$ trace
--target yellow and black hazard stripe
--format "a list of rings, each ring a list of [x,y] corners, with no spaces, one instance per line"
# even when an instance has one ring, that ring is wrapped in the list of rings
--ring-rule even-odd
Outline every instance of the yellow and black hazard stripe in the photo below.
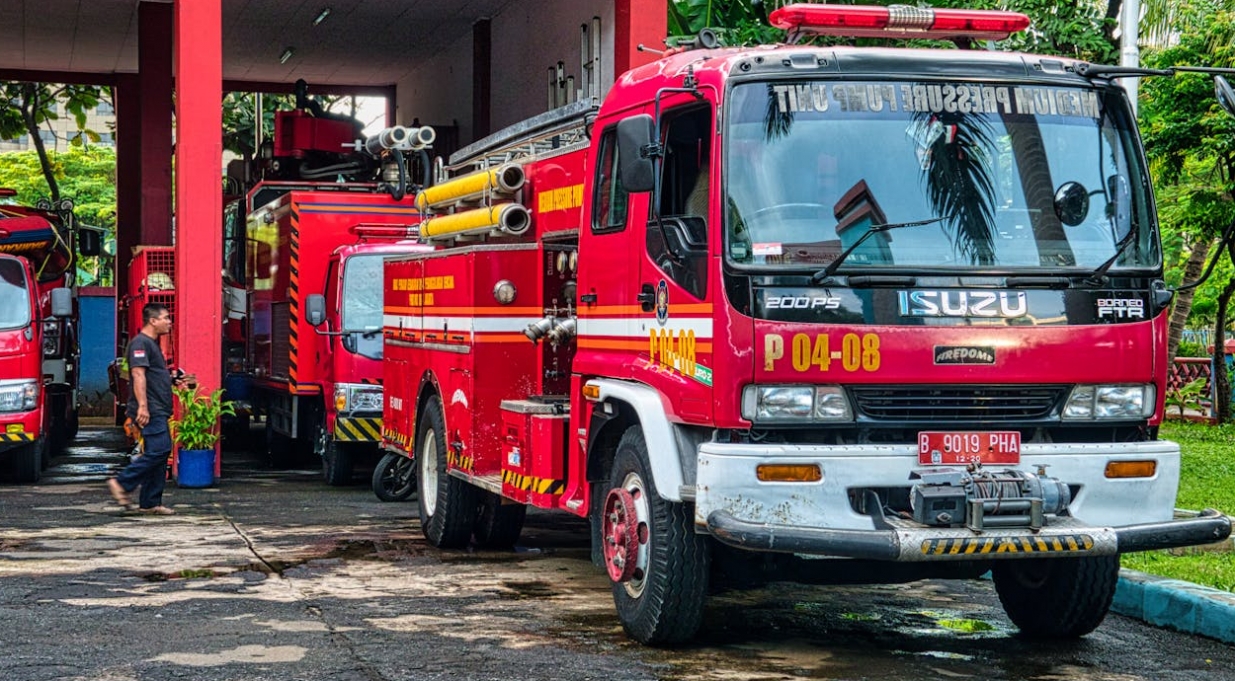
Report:
[[[1093,549],[1094,541],[1091,536],[1083,534],[1064,534],[1047,536],[989,537],[949,538],[924,540],[921,545],[922,554],[932,556],[955,555],[982,555],[1006,553],[1083,553]]]
[[[448,447],[446,455],[448,466],[470,473],[474,471],[474,461],[473,457],[464,455],[458,452],[453,448]]]
[[[288,297],[289,335],[288,339],[289,345],[288,376],[292,385],[297,384],[298,372],[298,362],[299,286],[299,212],[295,202],[292,202],[291,211],[289,250],[289,293]]]
[[[335,424],[334,439],[340,442],[376,442],[381,439],[382,427],[382,417],[338,417]]]
[[[502,477],[503,483],[525,491],[530,491],[536,493],[557,495],[563,493],[565,486],[565,481],[524,475],[508,470],[502,470]]]
[[[0,434],[0,442],[33,442],[36,434],[24,432],[4,432]]]
[[[397,445],[406,451],[410,448],[412,437],[392,428],[382,427],[382,436],[385,441]]]

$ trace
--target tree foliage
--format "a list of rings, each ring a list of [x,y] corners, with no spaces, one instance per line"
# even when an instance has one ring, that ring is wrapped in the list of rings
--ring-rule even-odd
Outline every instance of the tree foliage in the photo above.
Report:
[[[116,220],[116,154],[113,148],[100,146],[90,147],[72,147],[64,153],[48,152],[48,159],[53,173],[64,197],[74,200],[74,212],[79,223],[104,229],[106,242],[114,243]],[[34,150],[0,154],[0,185],[15,190],[14,202],[32,206],[49,197],[47,186],[41,175],[41,160]],[[113,260],[111,256],[103,255],[96,258],[83,258],[78,267],[79,282],[86,285],[108,285],[112,284]]]
[[[110,89],[93,86],[31,82],[0,82],[0,139],[10,140],[28,136],[41,162],[40,170],[47,185],[47,194],[54,202],[60,200],[60,187],[47,150],[39,133],[43,126],[60,118],[58,107],[63,104],[65,114],[73,117],[79,132],[69,140],[75,146],[86,146],[86,141],[99,142],[98,132],[86,128],[87,112],[97,107],[101,99],[110,98]]]

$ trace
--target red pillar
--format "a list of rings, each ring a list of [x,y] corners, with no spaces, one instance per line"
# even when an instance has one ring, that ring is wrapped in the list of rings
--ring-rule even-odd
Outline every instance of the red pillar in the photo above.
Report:
[[[142,171],[142,140],[140,92],[140,78],[135,74],[118,74],[114,92],[116,116],[116,194],[117,214],[115,272],[115,284],[118,301],[129,292],[128,273],[132,249],[141,243]],[[127,342],[134,330],[127,328],[128,316],[117,306],[117,329],[118,341]],[[118,345],[118,352],[122,352],[123,345]]]
[[[200,385],[207,391],[221,387],[222,261],[222,186],[221,177],[222,142],[221,127],[222,73],[221,0],[178,0],[175,4],[176,121],[175,180],[176,309],[175,327],[176,357],[186,370],[196,374]]]
[[[173,4],[143,2],[138,4],[139,50],[138,92],[141,140],[139,144],[141,169],[140,245],[172,245],[172,95],[173,85],[172,60]],[[127,260],[129,251],[117,251]]]
[[[664,50],[667,31],[667,0],[616,0],[615,8],[614,67],[615,78],[635,67],[655,61],[659,56],[655,53],[638,51],[637,46],[641,44],[658,51]]]

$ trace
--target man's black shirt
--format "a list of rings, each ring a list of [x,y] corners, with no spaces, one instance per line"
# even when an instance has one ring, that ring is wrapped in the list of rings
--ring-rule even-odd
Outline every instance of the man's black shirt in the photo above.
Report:
[[[134,367],[145,367],[147,406],[151,419],[168,418],[172,415],[173,407],[172,381],[159,342],[140,332],[129,344],[126,353],[130,373]],[[138,402],[134,391],[130,390],[126,411],[129,418],[135,418],[138,410]]]

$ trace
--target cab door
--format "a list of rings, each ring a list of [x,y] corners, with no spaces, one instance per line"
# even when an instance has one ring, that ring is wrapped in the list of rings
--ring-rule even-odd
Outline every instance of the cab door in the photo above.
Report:
[[[639,224],[637,314],[639,330],[647,345],[644,354],[646,361],[639,364],[635,378],[658,389],[666,398],[666,405],[684,422],[709,423],[712,417],[713,301],[718,275],[714,267],[712,226],[719,217],[713,215],[714,178],[713,147],[714,111],[711,103],[689,102],[664,109],[658,131],[664,152],[658,164],[659,183]]]

